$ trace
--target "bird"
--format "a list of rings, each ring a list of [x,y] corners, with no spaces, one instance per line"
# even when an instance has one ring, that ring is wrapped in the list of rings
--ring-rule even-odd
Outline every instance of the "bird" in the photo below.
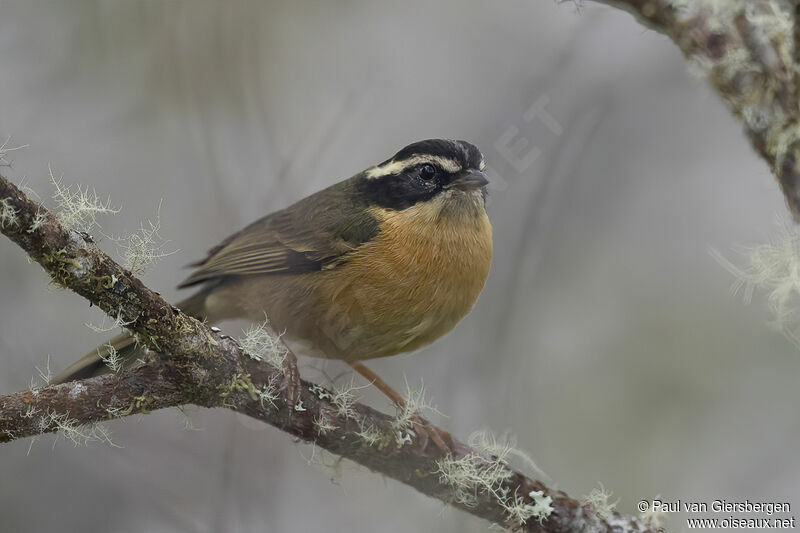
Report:
[[[461,140],[429,139],[407,145],[390,158],[251,223],[210,249],[204,259],[189,266],[196,268],[178,287],[199,289],[192,296],[175,305],[185,313],[213,324],[229,319],[246,319],[256,323],[267,318],[274,331],[280,331],[292,353],[345,361],[400,406],[403,398],[361,361],[418,350],[448,333],[474,306],[489,274],[492,256],[492,228],[486,209],[488,179],[483,155],[474,144]],[[80,359],[53,379],[56,384],[108,372],[106,359],[111,345],[125,362],[135,360],[138,350],[133,335],[124,333]]]

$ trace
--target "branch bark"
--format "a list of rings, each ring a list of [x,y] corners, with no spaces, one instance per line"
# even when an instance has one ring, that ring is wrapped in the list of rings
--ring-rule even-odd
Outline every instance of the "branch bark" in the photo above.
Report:
[[[56,431],[79,433],[82,425],[183,404],[232,409],[272,425],[284,431],[480,517],[516,530],[552,532],[589,531],[629,532],[656,531],[645,521],[615,513],[601,516],[590,504],[584,504],[512,469],[499,458],[489,456],[454,439],[453,455],[443,456],[440,450],[398,426],[395,419],[357,402],[338,402],[336,392],[303,380],[298,403],[287,406],[281,397],[268,394],[284,377],[279,369],[249,357],[235,341],[174,308],[100,250],[87,234],[68,230],[45,207],[27,197],[21,190],[0,175],[0,231],[24,249],[49,274],[55,284],[73,290],[116,319],[123,320],[141,344],[158,354],[151,361],[127,371],[0,396],[0,443]],[[455,486],[453,471],[477,468],[493,468],[502,475],[491,482]],[[542,520],[529,516],[535,499],[530,493],[542,493],[536,498],[551,498],[549,515]],[[469,500],[458,496],[465,490],[474,492]],[[363,437],[367,428],[372,438]],[[442,473],[446,464],[450,475]]]
[[[693,0],[682,2],[671,0],[594,0],[630,12],[644,25],[668,36],[722,98],[730,110],[742,123],[746,134],[756,152],[766,161],[780,185],[795,222],[800,222],[800,82],[800,8],[795,0],[732,0],[725,2]]]

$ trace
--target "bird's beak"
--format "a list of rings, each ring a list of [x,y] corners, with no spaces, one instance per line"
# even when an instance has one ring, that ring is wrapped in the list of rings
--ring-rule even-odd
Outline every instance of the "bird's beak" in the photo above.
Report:
[[[464,191],[470,191],[479,189],[487,185],[489,181],[486,175],[482,171],[470,169],[470,170],[463,171],[456,175],[454,180],[450,183],[450,187]]]

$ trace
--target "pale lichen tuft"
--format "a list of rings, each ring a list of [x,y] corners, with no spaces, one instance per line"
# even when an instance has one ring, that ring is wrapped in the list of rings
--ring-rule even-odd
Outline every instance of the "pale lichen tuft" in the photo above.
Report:
[[[598,515],[605,520],[613,513],[620,500],[610,501],[612,493],[606,490],[604,486],[601,483],[600,486],[593,489],[582,500],[583,504],[592,506]]]
[[[329,420],[324,412],[320,412],[318,417],[314,418],[313,423],[316,429],[318,435],[325,435],[329,432],[335,430],[336,428]]]
[[[337,408],[338,415],[345,418],[350,418],[354,416],[355,412],[353,409],[353,405],[358,401],[358,397],[355,392],[370,385],[366,385],[361,387],[354,386],[354,378],[351,377],[350,382],[342,386],[334,388],[332,402]]]
[[[425,395],[424,383],[421,382],[419,389],[412,389],[406,380],[405,384],[406,390],[404,397],[404,406],[397,406],[397,413],[392,423],[392,429],[401,434],[405,434],[407,430],[413,426],[415,421],[419,419],[423,411],[431,412],[442,415],[429,401]]]
[[[75,446],[85,446],[92,442],[98,442],[105,443],[114,447],[118,447],[112,440],[110,431],[105,425],[100,422],[95,422],[88,424],[82,424],[77,420],[70,418],[69,413],[57,413],[54,411],[49,411],[41,417],[38,423],[41,430],[56,430],[56,436],[54,447],[59,436],[63,436]]]
[[[9,135],[4,142],[0,146],[0,166],[6,167],[10,167],[11,165],[10,161],[6,157],[8,153],[28,147],[30,145],[24,145],[13,147],[9,147],[8,144],[11,140],[11,138]]]
[[[50,180],[54,188],[53,198],[56,204],[56,215],[65,228],[80,231],[88,231],[97,226],[97,216],[105,214],[119,214],[119,208],[112,207],[110,198],[102,201],[95,191],[80,185],[68,186],[64,185],[62,177],[56,178],[49,168]]]
[[[736,278],[731,288],[733,294],[742,292],[746,302],[750,302],[756,289],[764,291],[767,295],[768,305],[777,328],[800,349],[800,233],[789,222],[781,221],[778,234],[767,243],[749,247],[740,247],[736,250],[743,258],[743,265],[738,265],[715,250],[711,250],[712,256]]]
[[[98,355],[103,362],[111,371],[115,373],[122,369],[123,364],[123,360],[118,351],[112,344],[108,343],[97,349]]]
[[[148,268],[163,258],[176,253],[177,250],[165,251],[165,247],[170,243],[160,236],[161,221],[160,223],[161,201],[158,207],[155,219],[140,223],[139,231],[124,237],[108,236],[111,240],[115,241],[121,251],[123,267],[137,275],[145,273]]]
[[[284,361],[288,354],[288,350],[279,335],[274,334],[269,324],[269,320],[265,318],[265,322],[250,326],[244,333],[244,337],[238,341],[242,349],[252,358],[259,361],[263,360],[267,362],[278,369],[282,369]]]
[[[0,199],[0,228],[5,229],[17,226],[19,223],[17,210],[11,203],[11,198]]]
[[[356,434],[366,445],[370,447],[383,442],[386,440],[386,436],[382,434],[378,428],[371,422],[365,421],[360,422],[360,429]]]
[[[537,519],[540,523],[552,513],[553,509],[551,505],[553,499],[549,496],[545,496],[542,491],[533,491],[529,492],[528,497],[530,501],[522,497],[515,491],[513,496],[499,502],[506,513],[508,520],[516,526],[523,526],[531,519]]]
[[[488,496],[497,502],[506,512],[508,521],[518,526],[525,524],[530,518],[545,519],[552,510],[550,497],[536,491],[529,493],[527,500],[509,487],[509,483],[515,474],[509,466],[509,458],[514,457],[521,458],[525,463],[539,471],[530,459],[512,445],[513,439],[507,435],[498,438],[487,431],[480,431],[472,434],[468,440],[469,444],[475,451],[458,458],[448,456],[436,462],[438,475],[441,482],[451,487],[453,491],[453,499],[456,503],[469,507],[477,506],[480,495]]]

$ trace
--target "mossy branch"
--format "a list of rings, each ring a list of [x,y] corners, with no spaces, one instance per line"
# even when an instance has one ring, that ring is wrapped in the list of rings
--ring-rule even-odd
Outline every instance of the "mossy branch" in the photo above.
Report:
[[[800,222],[800,85],[800,4],[790,0],[730,0],[725,2],[697,0],[594,0],[629,11],[643,24],[668,36],[678,46],[685,56],[722,98],[734,116],[742,122],[746,134],[757,153],[766,161],[781,187],[788,206],[796,222]]]
[[[142,344],[158,354],[145,364],[128,370],[60,385],[45,386],[0,397],[0,443],[51,432],[76,430],[82,425],[184,404],[232,409],[272,425],[292,435],[411,486],[426,494],[490,521],[514,529],[550,532],[599,531],[633,532],[654,531],[642,520],[617,514],[607,515],[511,468],[507,464],[454,440],[453,455],[443,456],[441,450],[420,438],[396,438],[396,419],[350,399],[343,411],[339,393],[303,380],[297,404],[288,406],[274,388],[283,378],[280,368],[248,356],[237,342],[174,308],[101,251],[87,234],[64,228],[56,217],[43,206],[27,197],[21,190],[0,175],[0,197],[14,221],[0,226],[0,230],[38,262],[59,286],[73,290],[117,320],[122,320]],[[465,475],[492,470],[491,484]],[[459,493],[470,489],[474,482],[474,498],[459,498]]]

